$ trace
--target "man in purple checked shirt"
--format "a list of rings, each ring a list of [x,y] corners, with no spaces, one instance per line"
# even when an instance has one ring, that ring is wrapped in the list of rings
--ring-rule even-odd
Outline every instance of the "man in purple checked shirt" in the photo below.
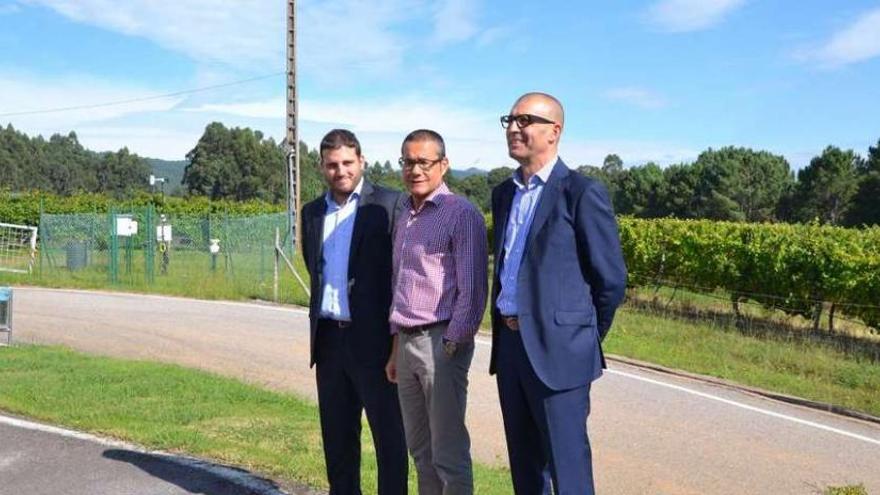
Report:
[[[404,139],[400,161],[404,183],[409,194],[395,227],[393,267],[394,290],[390,319],[394,347],[386,369],[389,380],[397,383],[407,445],[417,467],[419,495],[469,495],[473,493],[473,479],[469,436],[465,423],[468,374],[474,351],[474,336],[479,327],[487,299],[487,238],[484,218],[477,208],[464,198],[451,193],[443,179],[449,167],[442,136],[432,130],[415,130]]]

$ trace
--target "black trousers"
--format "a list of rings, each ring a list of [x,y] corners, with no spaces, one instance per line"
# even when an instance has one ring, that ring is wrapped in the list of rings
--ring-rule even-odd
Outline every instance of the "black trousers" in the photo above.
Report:
[[[364,409],[371,429],[377,458],[379,495],[407,494],[407,479],[408,459],[396,385],[387,380],[383,364],[379,366],[364,366],[356,357],[357,350],[350,345],[349,333],[359,331],[356,324],[343,328],[321,321],[318,326],[316,375],[321,426],[330,495],[360,495],[361,419]]]

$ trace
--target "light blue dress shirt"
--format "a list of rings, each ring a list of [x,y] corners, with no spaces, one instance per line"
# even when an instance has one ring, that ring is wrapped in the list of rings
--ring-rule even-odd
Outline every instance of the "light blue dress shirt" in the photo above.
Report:
[[[512,316],[518,315],[517,296],[517,284],[518,274],[525,248],[526,241],[541,194],[556,162],[558,157],[554,157],[551,161],[545,164],[535,175],[531,176],[527,185],[522,182],[521,170],[517,169],[513,175],[513,181],[516,187],[505,231],[504,244],[504,256],[500,278],[501,282],[501,290],[497,300],[496,305],[501,315]]]
[[[348,297],[348,265],[353,231],[363,180],[361,179],[360,183],[342,205],[337,204],[329,190],[325,197],[327,209],[324,219],[323,230],[323,248],[322,252],[323,266],[323,281],[320,317],[343,321],[351,321]]]

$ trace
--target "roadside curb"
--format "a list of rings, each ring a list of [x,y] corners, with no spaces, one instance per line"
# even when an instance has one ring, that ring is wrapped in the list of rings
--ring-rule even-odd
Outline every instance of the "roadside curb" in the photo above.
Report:
[[[90,442],[109,447],[117,448],[155,457],[165,462],[171,463],[189,469],[206,472],[212,476],[222,479],[249,491],[256,495],[318,495],[323,492],[315,491],[311,488],[301,487],[294,489],[287,487],[283,488],[275,481],[239,467],[221,464],[183,454],[177,454],[156,450],[151,450],[129,442],[102,437],[92,434],[57,426],[37,422],[11,415],[4,411],[0,411],[0,423],[28,430],[37,431]]]
[[[880,425],[880,417],[828,403],[821,402],[771,391],[749,386],[723,379],[684,371],[626,357],[609,354],[604,354],[607,360],[656,372],[710,384],[795,405],[838,415]]]

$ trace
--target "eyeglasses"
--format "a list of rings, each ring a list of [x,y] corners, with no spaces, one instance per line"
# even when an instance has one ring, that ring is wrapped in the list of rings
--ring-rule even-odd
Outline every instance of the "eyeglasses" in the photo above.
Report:
[[[407,160],[402,157],[398,159],[398,163],[403,170],[409,171],[413,170],[416,166],[424,172],[428,172],[438,163],[443,160],[444,157],[441,157],[434,160],[420,159],[414,160]]]
[[[533,114],[524,114],[514,115],[505,115],[500,117],[501,124],[504,129],[506,129],[514,122],[516,122],[517,126],[521,129],[535,123],[550,124],[557,124],[553,121]]]

